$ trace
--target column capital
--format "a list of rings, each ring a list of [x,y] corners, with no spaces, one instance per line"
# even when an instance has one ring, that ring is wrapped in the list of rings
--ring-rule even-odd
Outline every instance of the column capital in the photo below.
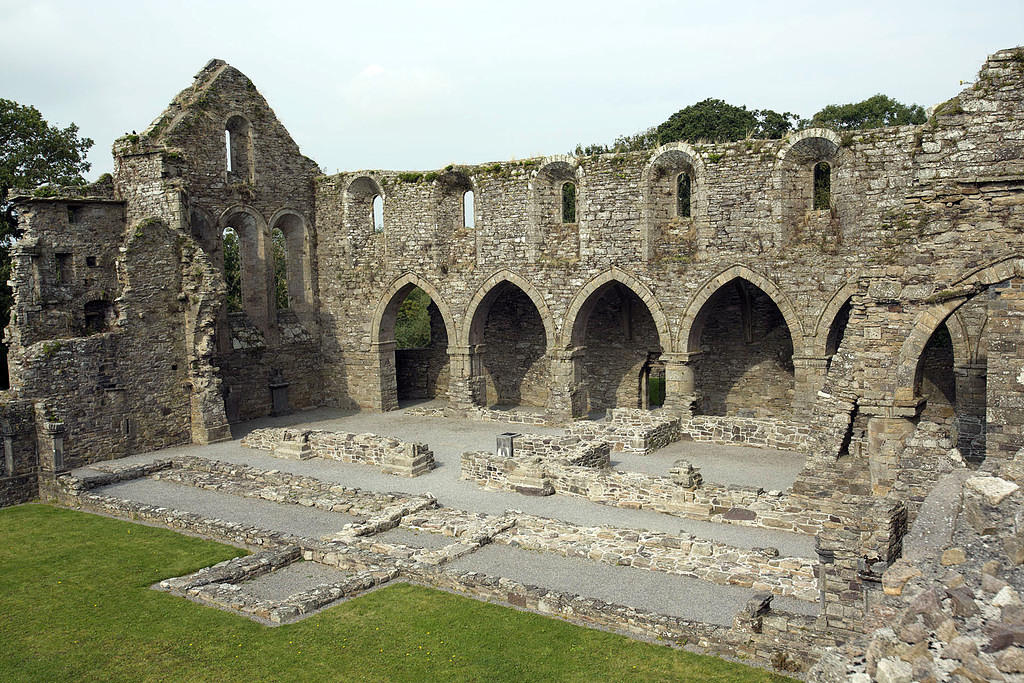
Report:
[[[908,401],[903,400],[887,402],[858,402],[859,411],[870,417],[887,418],[897,418],[910,419],[916,417],[925,403],[924,399],[919,398]]]
[[[670,353],[666,352],[661,354],[660,359],[664,363],[685,364],[690,363],[696,360],[702,355],[702,351],[694,351],[690,352],[676,352]]]

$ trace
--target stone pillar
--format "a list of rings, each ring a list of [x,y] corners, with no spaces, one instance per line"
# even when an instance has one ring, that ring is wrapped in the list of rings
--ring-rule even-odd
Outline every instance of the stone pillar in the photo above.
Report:
[[[1012,458],[1024,445],[1024,344],[1018,343],[1024,334],[1024,279],[1014,278],[1007,283],[998,286],[999,296],[988,303],[989,321],[986,326],[987,344],[986,412],[988,418],[986,428],[986,458],[1005,460]]]
[[[794,368],[794,396],[792,405],[794,417],[798,418],[809,414],[816,401],[818,391],[823,388],[829,357],[803,356],[794,355],[792,359]]]
[[[923,402],[915,401],[908,405],[880,405],[860,404],[861,411],[868,416],[867,427],[868,455],[872,492],[878,496],[885,496],[889,491],[895,479],[897,466],[907,438],[915,431],[916,425],[913,421]]]
[[[190,399],[191,434],[192,442],[196,444],[208,444],[232,439],[231,434],[219,381],[213,382],[203,388],[199,387],[200,382],[194,381]]]
[[[15,475],[15,466],[13,441],[14,431],[10,424],[4,423],[2,426],[2,431],[4,451],[3,476],[9,477]]]
[[[448,397],[449,407],[462,410],[476,406],[482,406],[486,404],[486,381],[483,364],[485,346],[481,344],[465,346],[448,346],[448,353],[450,360],[450,375]]]
[[[65,472],[64,448],[65,424],[60,421],[45,421],[43,425],[43,448],[40,453],[40,462],[42,469],[55,473]]]
[[[695,367],[701,353],[697,351],[681,353],[662,353],[661,358],[665,366],[665,396],[664,409],[676,414],[689,416],[693,413],[699,397],[696,386]]]
[[[395,355],[396,342],[392,340],[371,343],[371,363],[376,366],[377,383],[374,388],[373,409],[383,412],[398,409],[397,385]]]
[[[585,347],[575,347],[570,349],[550,351],[548,355],[549,361],[550,393],[547,409],[553,421],[566,421],[585,416],[589,407],[589,399],[585,385],[582,380],[582,362],[585,355]]]
[[[957,446],[963,457],[971,461],[978,462],[984,459],[986,452],[986,385],[987,363],[965,363],[954,367],[956,387]]]

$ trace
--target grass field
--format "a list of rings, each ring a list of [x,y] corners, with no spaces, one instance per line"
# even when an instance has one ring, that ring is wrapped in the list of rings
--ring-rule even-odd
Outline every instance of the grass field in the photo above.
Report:
[[[296,624],[272,628],[148,588],[153,583],[244,553],[238,549],[160,529],[42,505],[25,505],[0,511],[0,681],[244,680],[405,681],[593,681],[598,680],[789,681],[757,669],[630,639],[417,586],[396,584],[339,605]]]

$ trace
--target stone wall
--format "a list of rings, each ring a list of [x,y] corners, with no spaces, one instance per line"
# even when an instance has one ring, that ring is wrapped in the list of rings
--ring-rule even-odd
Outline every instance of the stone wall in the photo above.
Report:
[[[739,444],[794,451],[807,451],[814,445],[812,426],[780,420],[700,415],[689,417],[685,416],[681,419],[679,429],[682,438],[702,442],[725,444]]]
[[[430,470],[434,465],[434,456],[426,444],[403,442],[393,438],[371,434],[358,434],[317,430],[297,430],[286,428],[266,428],[251,431],[240,441],[243,446],[271,451],[271,454],[292,458],[321,457],[345,462],[378,465],[386,473],[417,476]]]
[[[38,497],[39,491],[39,458],[37,452],[36,415],[35,408],[30,401],[8,399],[0,403],[0,433],[3,439],[3,460],[0,466],[0,507],[22,503]]]

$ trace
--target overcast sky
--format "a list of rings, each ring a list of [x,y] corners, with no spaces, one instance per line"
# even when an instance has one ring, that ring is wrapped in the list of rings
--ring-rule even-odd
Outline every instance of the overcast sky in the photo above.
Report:
[[[303,150],[327,172],[364,168],[421,169],[569,152],[579,143],[602,142],[655,125],[686,105],[708,98],[809,116],[826,104],[858,101],[881,91],[901,101],[931,106],[955,95],[994,50],[1024,44],[1024,1],[984,2],[765,2],[524,1],[496,3],[434,0],[420,3],[391,0],[321,3],[290,2],[93,1],[0,0],[0,97],[35,105],[49,121],[62,125],[74,121],[94,141],[91,178],[111,169],[110,146],[116,136],[146,127],[211,57],[224,59],[251,77]]]

